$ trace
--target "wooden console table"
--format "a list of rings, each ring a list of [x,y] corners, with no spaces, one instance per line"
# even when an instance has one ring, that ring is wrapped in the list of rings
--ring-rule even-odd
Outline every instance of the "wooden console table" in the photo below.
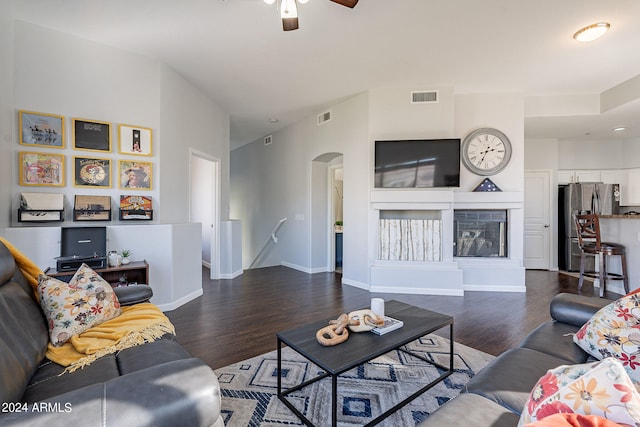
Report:
[[[120,278],[124,276],[124,278],[128,284],[136,283],[139,284],[149,284],[149,264],[145,261],[135,261],[125,265],[124,264],[117,267],[112,267],[93,269],[102,277],[113,286],[121,286]],[[45,272],[46,275],[57,278],[68,283],[77,270],[61,271],[59,273],[55,267],[50,267]]]

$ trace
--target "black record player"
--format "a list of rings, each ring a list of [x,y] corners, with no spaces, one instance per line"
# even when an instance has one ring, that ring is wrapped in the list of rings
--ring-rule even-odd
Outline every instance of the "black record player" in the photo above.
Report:
[[[106,245],[106,227],[62,227],[61,244],[61,256],[56,259],[57,262],[56,267],[58,272],[76,270],[84,263],[94,269],[107,268]]]
[[[74,255],[72,256],[68,256],[56,258],[56,268],[58,272],[74,270],[78,269],[83,263],[94,269],[106,268],[107,264],[106,257],[97,255],[93,256],[80,256]]]

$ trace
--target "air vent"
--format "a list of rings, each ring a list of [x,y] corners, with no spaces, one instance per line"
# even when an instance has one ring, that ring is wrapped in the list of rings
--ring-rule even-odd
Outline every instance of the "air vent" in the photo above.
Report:
[[[318,116],[318,125],[322,124],[330,120],[331,120],[331,111],[327,111],[319,115]]]
[[[411,104],[434,103],[438,103],[438,91],[411,91]]]
[[[266,145],[270,145],[272,142],[272,135],[269,135],[264,138],[264,143],[265,147]]]

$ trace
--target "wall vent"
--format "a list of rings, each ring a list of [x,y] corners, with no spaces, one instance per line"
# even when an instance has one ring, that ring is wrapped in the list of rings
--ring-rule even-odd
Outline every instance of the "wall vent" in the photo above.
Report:
[[[318,116],[318,125],[322,124],[330,120],[331,120],[331,111],[327,111],[319,115]]]
[[[438,91],[433,90],[431,91],[411,91],[411,103],[413,104],[434,103],[438,103]]]
[[[272,142],[272,135],[269,135],[264,138],[264,143],[265,147],[266,145],[270,145]]]

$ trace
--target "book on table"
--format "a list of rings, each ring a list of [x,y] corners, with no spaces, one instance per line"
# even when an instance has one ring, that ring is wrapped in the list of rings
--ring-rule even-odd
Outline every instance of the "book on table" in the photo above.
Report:
[[[383,335],[387,333],[398,329],[403,326],[403,321],[388,316],[384,316],[384,325],[375,328],[370,331],[378,335]]]

